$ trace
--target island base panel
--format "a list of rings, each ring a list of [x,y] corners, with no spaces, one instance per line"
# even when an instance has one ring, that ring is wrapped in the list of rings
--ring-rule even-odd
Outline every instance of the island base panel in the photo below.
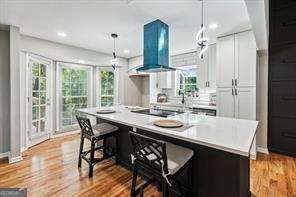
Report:
[[[178,139],[143,130],[137,129],[138,133],[146,135],[153,138],[166,141],[192,149],[194,152],[194,158],[192,159],[193,165],[191,169],[193,188],[192,192],[194,197],[247,197],[251,196],[250,190],[249,163],[249,157],[242,156],[208,147],[192,143]],[[119,155],[119,164],[130,170],[132,169],[131,156],[131,150],[128,132],[133,130],[132,127],[109,121],[97,118],[97,123],[107,122],[119,127]],[[180,181],[185,184],[188,179],[186,170],[180,177]],[[115,141],[111,139],[106,141],[108,146],[115,146]],[[142,169],[140,175],[141,175],[147,178],[147,173]]]

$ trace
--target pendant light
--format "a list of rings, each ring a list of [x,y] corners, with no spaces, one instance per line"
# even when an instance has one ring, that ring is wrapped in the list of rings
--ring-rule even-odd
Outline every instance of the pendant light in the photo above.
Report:
[[[115,43],[116,38],[118,38],[118,34],[114,33],[112,33],[111,36],[113,38],[114,42],[113,45],[114,43],[113,48],[113,59],[111,61],[112,68],[115,70],[117,65],[118,65],[118,61],[116,55],[115,48],[116,50]]]
[[[204,60],[204,54],[208,48],[208,38],[204,37],[205,26],[204,25],[204,15],[203,17],[204,7],[203,0],[199,0],[201,1],[201,29],[197,32],[196,37],[196,45],[197,43],[199,50],[200,48],[199,57],[202,60]]]

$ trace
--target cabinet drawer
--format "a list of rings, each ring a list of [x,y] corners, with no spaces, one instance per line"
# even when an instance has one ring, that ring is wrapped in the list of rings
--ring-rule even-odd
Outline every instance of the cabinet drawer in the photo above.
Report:
[[[272,104],[271,113],[272,115],[288,117],[296,117],[296,87],[296,83],[294,82],[283,82],[279,83],[273,83],[271,92],[272,96],[272,101],[271,99]]]
[[[271,21],[274,21],[273,24],[272,32],[271,37],[273,42],[287,42],[296,41],[296,35],[295,37],[296,31],[296,16],[295,7],[289,7],[287,8],[278,10],[274,10],[272,14]]]
[[[271,2],[270,0],[270,5],[271,5],[273,9],[278,9],[287,7],[294,6],[296,5],[296,0],[272,0]]]
[[[273,117],[272,116],[271,126],[270,124],[269,132],[271,133],[270,137],[269,141],[270,140],[269,144],[272,144],[272,149],[276,149],[289,154],[294,154],[295,156],[296,150],[296,125],[295,123],[296,119],[277,118]]]
[[[271,72],[270,72],[272,81],[273,80],[281,80],[281,79],[285,80],[292,79],[296,79],[296,55],[295,57],[296,51],[296,44],[289,44],[291,45],[286,45],[283,47],[272,47],[270,50],[270,62]]]

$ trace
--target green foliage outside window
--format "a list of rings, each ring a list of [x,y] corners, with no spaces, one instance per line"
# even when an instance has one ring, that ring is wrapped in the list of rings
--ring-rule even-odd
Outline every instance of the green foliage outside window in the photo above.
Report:
[[[110,71],[102,71],[100,72],[101,82],[101,106],[113,106],[114,104],[114,73]]]

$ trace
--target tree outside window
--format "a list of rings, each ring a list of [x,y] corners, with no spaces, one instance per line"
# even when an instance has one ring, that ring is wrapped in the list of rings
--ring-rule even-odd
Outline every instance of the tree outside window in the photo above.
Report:
[[[102,107],[107,106],[113,106],[114,104],[114,72],[105,70],[101,70],[103,71],[100,71],[101,85],[101,105]]]
[[[191,93],[197,91],[197,75],[196,68],[191,66],[187,66],[189,67],[183,67],[179,77],[180,86],[180,90],[183,91],[187,96],[191,91]]]

